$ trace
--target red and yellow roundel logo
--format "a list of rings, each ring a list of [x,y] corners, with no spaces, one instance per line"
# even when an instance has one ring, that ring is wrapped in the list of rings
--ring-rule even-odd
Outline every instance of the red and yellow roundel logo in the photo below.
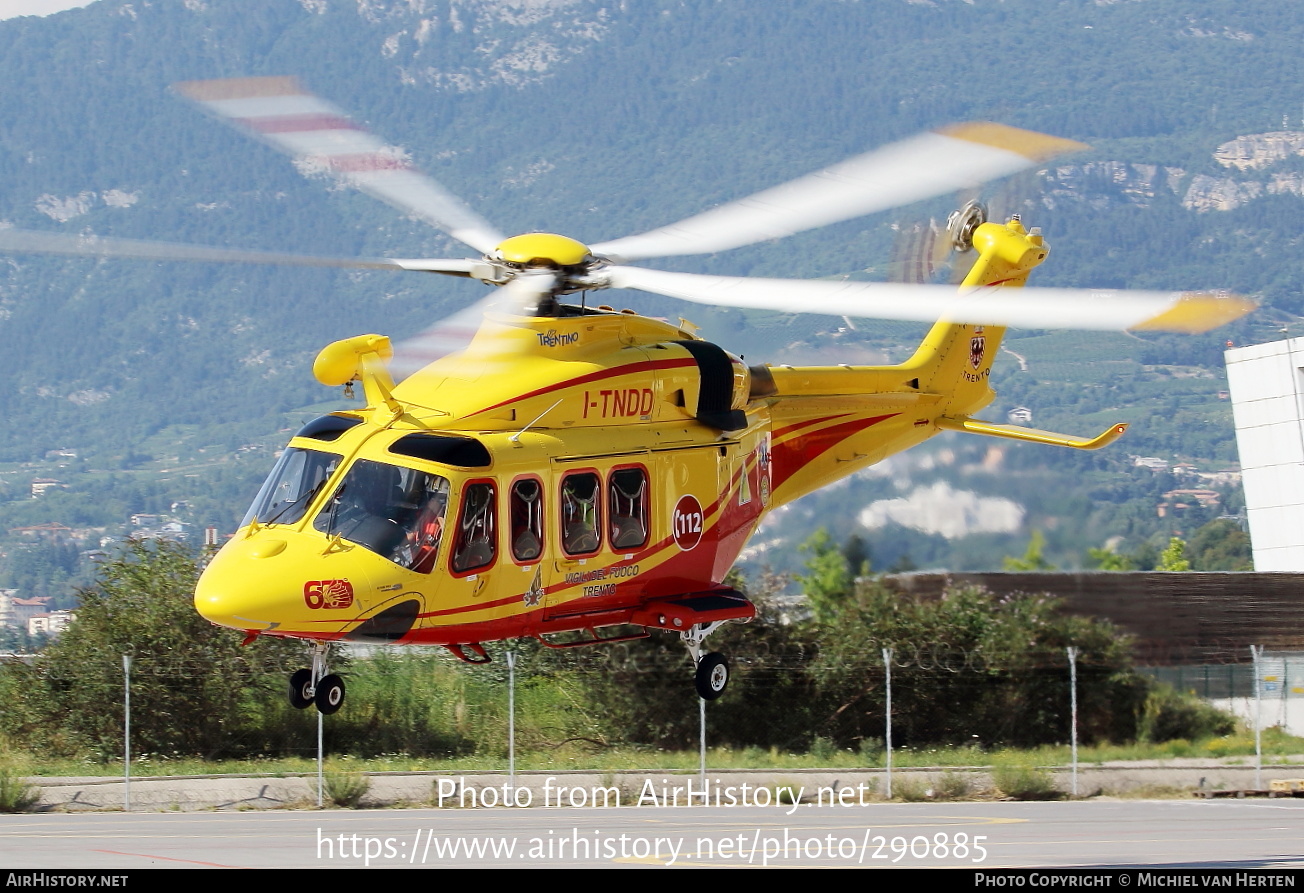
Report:
[[[310,609],[342,609],[351,607],[354,599],[354,593],[351,585],[347,579],[310,581],[304,583],[304,596],[305,602]]]
[[[697,499],[691,495],[684,495],[678,500],[672,515],[672,534],[675,542],[681,550],[688,551],[696,547],[701,540],[705,524],[704,513]]]

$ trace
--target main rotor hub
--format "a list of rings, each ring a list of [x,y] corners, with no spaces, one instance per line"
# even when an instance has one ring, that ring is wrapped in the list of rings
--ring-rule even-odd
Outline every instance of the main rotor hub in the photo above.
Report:
[[[578,266],[591,259],[590,249],[586,245],[568,237],[549,233],[528,233],[509,238],[500,243],[492,254],[494,259],[526,267],[543,267],[560,268]]]

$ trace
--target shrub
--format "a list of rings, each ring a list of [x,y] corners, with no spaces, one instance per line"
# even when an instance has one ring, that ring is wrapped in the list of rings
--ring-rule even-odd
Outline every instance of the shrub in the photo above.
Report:
[[[325,794],[330,801],[337,806],[347,808],[357,808],[370,789],[370,779],[365,773],[334,770],[324,771],[323,777]]]
[[[992,771],[993,784],[1000,793],[1016,800],[1053,800],[1062,798],[1063,794],[1057,789],[1051,772],[1028,763],[1015,761],[1004,761],[996,764]]]
[[[1179,692],[1168,685],[1157,683],[1150,688],[1137,718],[1136,739],[1141,742],[1156,743],[1180,739],[1197,740],[1227,735],[1235,730],[1235,718],[1229,714],[1219,710],[1194,694]]]
[[[40,790],[26,781],[14,768],[7,766],[0,766],[0,813],[17,813],[26,812],[40,800]]]
[[[943,772],[935,781],[933,787],[933,799],[945,801],[963,800],[971,798],[973,791],[973,782],[968,772],[948,771]]]
[[[893,779],[893,792],[894,798],[907,802],[923,802],[931,799],[932,792],[924,778],[916,775],[902,775]]]

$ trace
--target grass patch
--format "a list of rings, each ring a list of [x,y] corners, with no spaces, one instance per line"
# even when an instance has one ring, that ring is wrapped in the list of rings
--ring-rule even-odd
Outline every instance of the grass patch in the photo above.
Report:
[[[677,751],[635,746],[594,747],[580,740],[556,747],[518,750],[518,771],[587,770],[603,773],[648,771],[693,772],[699,768],[699,755],[695,750]],[[795,753],[772,748],[711,749],[707,755],[708,771],[740,769],[847,769],[882,768],[885,754],[872,743],[859,752],[820,747],[821,754]],[[1233,734],[1195,741],[1182,739],[1150,744],[1103,745],[1079,748],[1080,765],[1140,760],[1254,758],[1254,735],[1242,729]],[[1068,745],[1021,750],[985,750],[972,746],[893,750],[894,768],[937,768],[986,767],[1003,761],[1039,766],[1067,765],[1071,759]],[[315,775],[316,765],[314,757],[214,761],[151,755],[132,762],[132,777],[223,774],[280,776]],[[478,753],[436,758],[393,753],[364,758],[347,757],[350,771],[435,772],[445,774],[506,770],[506,757],[495,753]],[[10,754],[8,762],[34,777],[69,776],[112,776],[121,774],[121,763],[89,759],[47,758],[28,752]],[[1304,764],[1304,741],[1274,728],[1263,730],[1264,757],[1278,762],[1289,756]]]
[[[323,772],[324,795],[335,805],[344,808],[357,808],[370,789],[370,780],[365,773],[356,771],[345,771],[337,769],[330,769]]]
[[[1065,795],[1057,789],[1052,773],[1025,760],[1016,760],[1004,759],[993,765],[992,772],[993,783],[997,790],[1006,796],[1018,800],[1053,800],[1060,799]]]
[[[933,790],[933,799],[941,801],[956,801],[972,799],[974,793],[974,785],[971,775],[965,772],[945,771],[934,781]]]
[[[40,800],[40,789],[28,783],[24,774],[14,767],[6,765],[0,767],[0,813],[20,813],[28,811]]]
[[[893,780],[892,791],[893,799],[905,802],[924,802],[930,800],[932,792],[925,777],[912,775],[896,776]]]

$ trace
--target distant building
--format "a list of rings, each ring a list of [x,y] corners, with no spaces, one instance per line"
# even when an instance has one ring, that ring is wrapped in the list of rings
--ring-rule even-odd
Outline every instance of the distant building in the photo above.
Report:
[[[75,533],[72,529],[58,523],[51,522],[38,525],[10,529],[10,533],[15,533],[30,538],[60,541],[72,538]]]
[[[1133,456],[1133,462],[1134,466],[1147,468],[1153,471],[1166,471],[1168,468],[1168,461],[1159,457],[1149,457]]]
[[[50,489],[61,488],[67,486],[61,481],[56,479],[42,478],[34,478],[31,483],[31,498],[38,498]]]
[[[1234,349],[1225,352],[1250,534],[1256,571],[1304,571],[1304,337]]]
[[[1184,510],[1190,508],[1194,503],[1204,507],[1210,507],[1219,505],[1221,496],[1217,491],[1201,489],[1180,489],[1167,492],[1163,494],[1165,501],[1158,503],[1158,517],[1165,517],[1170,510]]]
[[[25,628],[30,618],[34,616],[48,611],[50,597],[37,597],[23,598],[18,595],[19,590],[13,589],[0,590],[0,627],[19,628]]]
[[[1020,406],[1010,410],[1007,414],[1007,418],[1012,424],[1026,425],[1031,423],[1033,418],[1032,412],[1029,408]]]
[[[51,636],[56,636],[66,630],[75,619],[75,614],[70,611],[63,610],[46,613],[35,614],[27,620],[27,630],[29,635],[35,635],[39,633]]]

